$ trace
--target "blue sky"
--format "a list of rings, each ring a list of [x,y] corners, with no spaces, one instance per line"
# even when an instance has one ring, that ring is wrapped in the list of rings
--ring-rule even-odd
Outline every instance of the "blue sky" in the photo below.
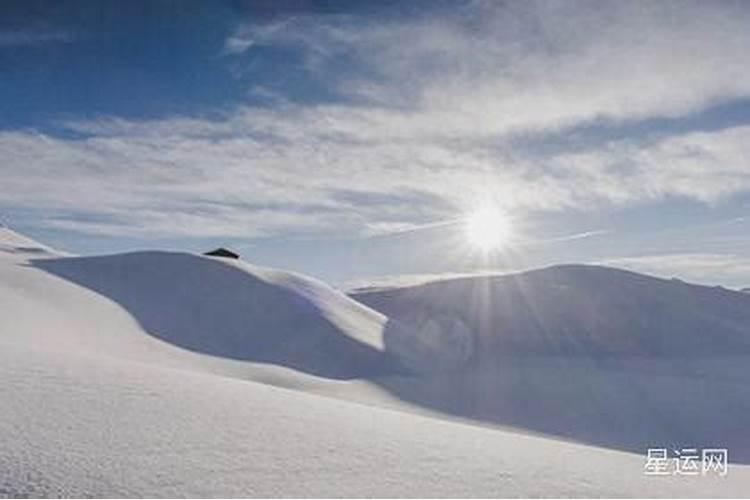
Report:
[[[240,1],[214,2],[4,2],[0,4],[0,214],[10,225],[49,244],[76,253],[113,252],[147,248],[203,250],[220,245],[234,246],[250,261],[302,271],[341,284],[406,275],[447,275],[491,269],[507,270],[570,262],[596,262],[713,284],[750,286],[750,31],[750,9],[745,2],[343,2],[294,2]],[[487,256],[467,245],[461,221],[481,200],[500,205],[513,221],[513,240],[500,252]]]

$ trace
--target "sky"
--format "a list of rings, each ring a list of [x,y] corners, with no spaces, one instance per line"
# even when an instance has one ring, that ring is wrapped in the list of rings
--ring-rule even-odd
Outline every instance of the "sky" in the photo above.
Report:
[[[305,272],[341,287],[494,271],[506,271],[573,262],[604,264],[714,285],[750,287],[750,6],[747,2],[491,1],[128,1],[7,1],[0,3],[0,218],[12,227],[61,250],[82,254],[158,249],[201,251],[224,245],[236,249],[250,262]],[[501,250],[488,254],[468,245],[463,222],[480,205],[497,205],[511,221],[512,235]]]

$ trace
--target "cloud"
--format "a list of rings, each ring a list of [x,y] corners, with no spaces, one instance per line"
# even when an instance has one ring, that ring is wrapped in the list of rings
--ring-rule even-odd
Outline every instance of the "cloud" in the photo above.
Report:
[[[600,264],[620,267],[667,278],[675,277],[701,284],[713,284],[727,283],[737,287],[746,287],[750,285],[750,257],[733,254],[695,253],[676,253],[633,257],[615,258],[600,262]]]
[[[0,207],[18,207],[37,212],[47,225],[93,233],[252,237],[285,233],[327,233],[361,236],[411,230],[459,217],[480,198],[491,197],[511,211],[559,210],[631,203],[680,196],[710,203],[750,189],[750,127],[624,139],[545,152],[516,146],[519,135],[543,143],[546,133],[592,122],[619,122],[688,114],[722,102],[750,95],[750,65],[742,64],[750,50],[750,10],[740,3],[688,2],[472,2],[460,10],[378,22],[354,16],[298,16],[284,20],[243,26],[225,40],[224,54],[239,59],[258,46],[282,46],[300,51],[311,77],[323,79],[341,95],[338,102],[302,102],[280,98],[263,107],[240,107],[217,118],[177,117],[136,121],[111,118],[76,120],[61,125],[72,133],[57,137],[27,130],[0,132]]]
[[[276,34],[288,28],[291,24],[295,22],[295,17],[280,20],[268,21],[258,24],[249,24],[241,26],[231,35],[226,39],[223,50],[223,55],[237,55],[245,53],[251,48],[255,46],[268,44],[268,42],[276,38]]]
[[[341,231],[364,235],[417,228],[457,218],[487,193],[513,211],[595,208],[603,203],[629,203],[677,195],[708,201],[750,190],[750,127],[738,127],[706,133],[693,133],[640,143],[613,142],[586,152],[526,157],[475,144],[463,145],[420,139],[403,142],[357,140],[358,130],[321,126],[322,116],[311,120],[308,109],[257,112],[254,108],[215,122],[196,120],[159,120],[147,122],[84,122],[76,129],[87,137],[70,139],[23,131],[0,133],[0,182],[3,186],[0,205],[22,207],[50,214],[48,223],[86,232],[255,236],[282,232]]]
[[[750,126],[740,126],[709,132],[694,132],[653,140],[639,141],[627,140],[610,142],[599,148],[582,152],[559,154],[546,164],[550,174],[556,173],[562,178],[570,177],[586,188],[580,191],[581,196],[598,198],[621,202],[658,199],[670,196],[680,196],[705,202],[715,202],[725,197],[750,190]]]
[[[416,134],[460,138],[560,128],[601,119],[618,121],[680,116],[723,101],[750,96],[750,67],[741,63],[750,48],[750,9],[740,3],[674,2],[471,2],[459,10],[394,21],[371,22],[354,16],[300,16],[272,25],[247,24],[228,40],[297,48],[306,55],[308,68],[324,77],[337,69],[341,60],[356,61],[356,70],[336,82],[343,95],[363,99],[372,106],[366,116],[372,134],[397,138]]]
[[[523,243],[534,245],[541,245],[561,243],[597,237],[613,234],[611,230],[598,229],[600,230],[592,230],[556,237],[537,240],[533,240]]]
[[[354,293],[381,289],[409,287],[423,285],[432,282],[466,278],[497,276],[524,271],[521,269],[509,268],[507,269],[496,269],[480,270],[465,273],[455,272],[411,274],[389,275],[357,279],[348,281],[340,284],[339,288],[343,290],[347,293]]]
[[[739,288],[750,287],[750,257],[727,253],[715,253],[683,252],[629,257],[618,257],[592,262],[594,264],[616,267],[670,279],[675,278],[698,284],[711,285],[727,285]],[[342,284],[342,288],[351,292],[371,288],[384,288],[414,286],[433,281],[458,278],[505,274],[525,271],[525,269],[509,267],[502,269],[490,269],[464,273],[449,272],[443,273],[411,274],[380,276],[353,280]]]
[[[227,39],[225,43],[224,50],[224,54],[240,54],[246,52],[251,46],[255,45],[255,41],[251,38],[244,37],[238,37],[234,36]]]

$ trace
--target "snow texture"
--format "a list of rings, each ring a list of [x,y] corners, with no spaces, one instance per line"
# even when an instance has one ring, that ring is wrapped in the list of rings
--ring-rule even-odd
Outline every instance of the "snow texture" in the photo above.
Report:
[[[0,227],[0,496],[180,496],[663,496],[735,496],[747,493],[750,471],[740,452],[747,444],[745,417],[750,410],[746,360],[741,350],[733,357],[664,360],[658,348],[630,358],[575,357],[569,350],[554,358],[511,353],[500,365],[471,310],[458,296],[440,300],[438,291],[415,306],[412,296],[387,299],[410,305],[389,317],[373,310],[316,281],[294,274],[185,253],[149,252],[93,257],[69,257]],[[685,444],[692,435],[695,447],[724,439],[739,450],[726,477],[646,477],[641,442]],[[724,314],[707,317],[737,334],[731,346],[742,346],[742,316],[733,296],[718,301]],[[694,319],[708,312],[699,308],[714,301],[686,290]],[[609,339],[609,332],[584,351],[597,354]],[[588,278],[578,278],[569,294],[580,295]],[[624,340],[616,349],[652,345]],[[384,295],[377,306],[386,311]]]

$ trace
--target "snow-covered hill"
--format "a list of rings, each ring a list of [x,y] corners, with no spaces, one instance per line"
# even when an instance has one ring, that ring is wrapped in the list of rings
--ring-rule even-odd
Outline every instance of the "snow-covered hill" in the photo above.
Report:
[[[569,265],[516,274],[458,278],[409,287],[358,291],[350,295],[389,317],[385,338],[391,324],[416,335],[421,369],[430,375],[389,384],[388,389],[401,399],[459,416],[635,452],[659,443],[671,447],[722,446],[731,447],[735,461],[750,462],[750,430],[746,417],[750,412],[750,295],[722,288],[693,285],[676,280],[665,280],[611,268]]]
[[[429,355],[445,347],[446,324],[457,339],[454,353],[432,358],[443,370],[475,358],[477,344],[462,344],[475,328],[470,317],[455,318],[451,309],[414,322],[385,316],[310,278],[231,261],[173,252],[144,252],[94,257],[69,257],[0,227],[0,496],[535,496],[570,495],[728,496],[742,494],[750,484],[750,469],[735,459],[727,477],[644,477],[644,449],[632,448],[635,441],[619,442],[605,429],[618,424],[639,439],[655,439],[654,447],[697,424],[695,446],[703,445],[709,423],[743,449],[744,423],[737,424],[737,414],[750,411],[743,357],[731,372],[702,365],[708,376],[650,364],[637,378],[629,366],[580,365],[567,355],[557,364],[518,358],[479,384],[452,371],[408,376],[401,367],[423,368]],[[678,420],[667,422],[656,398],[666,395],[668,405],[699,405]],[[498,397],[490,407],[482,397],[466,412],[466,399],[486,394],[490,387]],[[558,437],[600,444],[595,447],[564,441]],[[707,420],[712,403],[722,418]],[[594,435],[579,432],[589,425]],[[504,427],[486,426],[489,420]]]
[[[425,330],[422,336],[433,339],[430,347],[438,357],[444,354],[440,351],[456,352],[455,344],[463,345],[461,361],[472,366],[496,366],[499,358],[511,355],[548,355],[606,357],[629,355],[650,357],[743,354],[750,354],[750,295],[722,288],[691,285],[679,280],[666,280],[613,268],[579,265],[564,265],[515,274],[471,277],[432,282],[418,286],[389,289],[355,291],[351,296],[371,307],[414,328]]]
[[[386,318],[316,280],[287,272],[258,267],[242,262],[176,252],[145,252],[89,257],[66,257],[8,230],[0,230],[0,262],[3,266],[0,283],[0,299],[7,307],[7,313],[0,317],[0,325],[6,341],[18,340],[50,348],[64,346],[133,360],[162,362],[164,357],[177,365],[218,367],[237,366],[233,361],[246,361],[280,366],[323,377],[340,379],[389,374],[400,368],[398,362],[384,350],[382,333]]]
[[[361,305],[321,283],[294,274],[261,268],[224,259],[169,252],[140,252],[122,255],[36,260],[33,265],[55,277],[91,291],[116,303],[130,314],[146,332],[164,341],[191,351],[222,358],[271,363],[326,377],[349,378],[385,374],[390,369],[382,341],[383,316]]]

